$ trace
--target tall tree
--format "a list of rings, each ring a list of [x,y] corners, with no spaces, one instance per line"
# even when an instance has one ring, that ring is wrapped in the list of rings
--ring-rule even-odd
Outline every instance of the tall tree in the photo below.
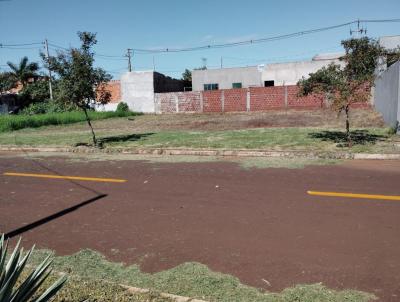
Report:
[[[34,62],[29,62],[28,57],[24,56],[19,63],[20,64],[15,64],[11,62],[7,62],[7,64],[11,70],[11,74],[15,79],[17,81],[21,83],[23,87],[25,87],[30,79],[36,79],[38,76],[39,67],[38,63]]]
[[[89,117],[88,110],[91,110],[93,105],[98,104],[106,104],[111,100],[111,96],[110,92],[106,90],[106,85],[101,85],[111,80],[111,75],[107,74],[103,69],[94,67],[94,53],[92,50],[93,46],[97,43],[96,34],[88,32],[77,32],[81,42],[81,48],[71,48],[67,51],[59,52],[56,56],[52,56],[47,59],[50,68],[58,75],[59,79],[60,98],[66,103],[70,102],[83,110],[85,114],[87,122],[91,130],[93,143],[96,147],[98,144],[97,139]]]
[[[298,83],[300,90],[299,95],[308,95],[314,93],[325,93],[330,101],[333,109],[340,113],[345,111],[346,117],[346,134],[348,142],[351,147],[350,121],[350,109],[352,104],[356,102],[368,102],[370,98],[370,89],[374,82],[375,74],[378,64],[378,58],[385,54],[384,49],[380,46],[376,40],[366,37],[358,39],[350,39],[341,42],[345,50],[345,55],[340,59],[346,63],[344,67],[334,64],[322,68],[314,73],[311,73],[307,79],[303,77]]]
[[[184,81],[191,82],[192,80],[192,73],[189,69],[185,69],[185,70],[182,74],[182,80]]]

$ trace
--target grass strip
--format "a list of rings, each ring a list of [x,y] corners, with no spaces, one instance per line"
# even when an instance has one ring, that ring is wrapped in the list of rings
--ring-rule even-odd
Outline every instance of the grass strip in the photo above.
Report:
[[[30,115],[4,115],[0,116],[0,132],[8,132],[22,129],[27,128],[36,128],[44,126],[53,125],[65,125],[80,122],[86,121],[84,112],[80,111],[71,111],[73,112],[53,113]],[[131,112],[101,112],[89,111],[89,117],[93,120],[98,120],[119,117],[126,117],[130,116],[137,115],[137,113]]]

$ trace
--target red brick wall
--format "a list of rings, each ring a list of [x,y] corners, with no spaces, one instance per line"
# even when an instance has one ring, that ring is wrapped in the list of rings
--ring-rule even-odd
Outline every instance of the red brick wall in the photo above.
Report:
[[[226,90],[222,90],[222,92],[224,96],[224,112],[232,112],[247,111],[247,89],[230,89]]]
[[[258,87],[250,88],[250,111],[262,111],[274,109],[278,109],[285,108],[285,92],[283,86],[277,86],[273,87]]]
[[[176,102],[175,93],[157,93],[156,95],[155,93],[156,110],[161,113],[172,113],[176,112]]]
[[[176,94],[178,95],[179,112],[201,112],[201,93],[199,92],[181,92]]]
[[[120,81],[118,80],[111,80],[111,81],[107,83],[102,85],[101,88],[111,93],[111,99],[110,103],[119,103],[121,100],[121,88]]]
[[[203,112],[222,112],[222,105],[221,98],[222,94],[221,90],[218,90],[214,91],[206,91],[202,92],[203,96]]]
[[[211,91],[193,92],[159,93],[155,94],[156,107],[158,113],[184,112],[234,112],[247,111],[247,95],[249,94],[250,111],[260,111],[290,109],[320,109],[326,107],[324,95],[311,95],[304,97],[298,97],[298,88],[295,84],[291,86],[259,87],[252,87],[248,89],[232,89]],[[354,108],[368,108],[372,105],[368,103],[356,103],[351,106]],[[178,104],[179,109],[177,112],[176,101]]]
[[[315,95],[315,94],[304,97],[298,97],[298,92],[299,90],[297,86],[293,85],[294,86],[287,86],[287,104],[288,108],[297,108],[312,109],[323,108],[324,106],[324,101],[325,99],[323,95]]]

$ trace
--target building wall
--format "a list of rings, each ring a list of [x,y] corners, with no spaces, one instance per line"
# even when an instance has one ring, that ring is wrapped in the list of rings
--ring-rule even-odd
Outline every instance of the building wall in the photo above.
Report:
[[[192,85],[193,91],[204,91],[204,84],[218,84],[220,89],[231,89],[233,83],[242,83],[242,88],[247,88],[253,86],[262,86],[261,77],[261,73],[256,66],[254,67],[230,68],[217,69],[199,70],[192,70]]]
[[[387,49],[394,49],[398,47],[400,47],[400,35],[395,35],[397,36],[385,36],[380,38],[379,40],[379,44],[383,47]]]
[[[310,73],[316,72],[319,69],[332,63],[339,64],[344,64],[336,59],[331,60],[317,60],[297,62],[285,63],[281,63],[269,64],[265,65],[264,69],[262,73],[262,84],[266,81],[275,81],[275,86],[292,85],[296,85],[299,80],[303,77],[308,77]]]
[[[147,113],[155,113],[154,96],[154,71],[136,71],[134,72],[127,72],[121,76],[121,100],[127,103],[129,107],[132,111]]]
[[[383,116],[385,123],[390,126],[395,127],[398,121],[400,121],[400,61],[391,66],[377,78],[375,82],[374,97],[374,103],[375,107]]]

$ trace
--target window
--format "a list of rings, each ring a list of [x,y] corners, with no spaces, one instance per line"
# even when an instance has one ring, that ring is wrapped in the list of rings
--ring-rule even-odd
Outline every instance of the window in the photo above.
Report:
[[[264,83],[264,87],[269,87],[276,86],[274,84],[274,80],[268,80],[270,81],[265,81]]]
[[[219,85],[217,84],[204,84],[204,89],[205,91],[212,90],[217,90],[219,89]]]
[[[233,89],[238,88],[242,88],[242,83],[233,83],[232,86]]]

